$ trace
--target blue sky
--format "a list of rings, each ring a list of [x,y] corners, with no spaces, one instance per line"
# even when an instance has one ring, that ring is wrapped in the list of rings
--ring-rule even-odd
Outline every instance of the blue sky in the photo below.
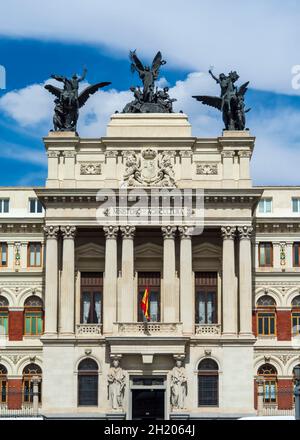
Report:
[[[190,0],[184,5],[178,0],[153,1],[147,20],[138,0],[115,0],[112,6],[101,0],[70,1],[43,3],[37,0],[10,0],[2,9],[0,20],[0,64],[5,67],[7,77],[6,90],[0,90],[0,185],[43,185],[46,177],[46,159],[42,139],[51,127],[53,99],[42,87],[52,73],[70,75],[74,72],[80,73],[85,64],[88,69],[87,82],[112,81],[111,86],[93,96],[82,110],[78,127],[80,136],[103,137],[111,113],[122,108],[129,99],[128,87],[139,82],[130,72],[128,52],[134,48],[145,62],[150,62],[157,50],[161,50],[167,63],[162,70],[160,84],[169,83],[172,95],[178,99],[174,110],[182,110],[188,115],[193,127],[193,135],[218,137],[222,131],[221,115],[215,110],[202,106],[190,97],[194,94],[220,93],[206,72],[212,65],[216,74],[234,69],[238,70],[242,82],[249,80],[251,88],[247,96],[247,104],[251,109],[247,124],[251,132],[257,139],[252,165],[254,183],[260,185],[300,185],[300,91],[292,87],[292,67],[300,64],[299,40],[300,6],[298,1],[288,0],[284,4],[276,0],[265,2],[254,0],[250,6],[236,0],[210,2],[206,0]]]

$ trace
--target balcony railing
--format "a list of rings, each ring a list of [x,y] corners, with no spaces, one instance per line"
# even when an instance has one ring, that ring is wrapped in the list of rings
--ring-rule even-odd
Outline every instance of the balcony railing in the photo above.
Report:
[[[221,325],[219,324],[196,324],[195,327],[195,335],[198,336],[202,336],[211,337],[220,336],[221,334]]]
[[[39,414],[39,408],[38,410],[34,409],[34,407],[33,403],[23,403],[21,407],[13,409],[8,407],[9,406],[5,403],[1,403],[0,406],[0,419],[3,418],[8,418],[33,417],[37,417]]]
[[[97,336],[102,335],[102,324],[78,324],[76,327],[76,334],[79,336]]]
[[[136,323],[116,323],[115,328],[116,333],[123,335],[152,336],[160,336],[164,335],[169,336],[178,336],[182,335],[182,323],[171,323],[149,322],[140,322]]]

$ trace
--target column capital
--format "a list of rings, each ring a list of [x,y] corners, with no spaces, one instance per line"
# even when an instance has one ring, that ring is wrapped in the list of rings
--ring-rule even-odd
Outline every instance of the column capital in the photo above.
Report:
[[[224,240],[233,240],[235,237],[236,231],[236,227],[234,226],[223,226],[225,227],[221,227],[221,231],[223,239]]]
[[[78,229],[74,226],[69,226],[70,225],[66,226],[61,226],[60,229],[62,233],[63,237],[63,239],[74,239],[76,234],[76,229]]]
[[[103,229],[106,239],[116,239],[118,234],[119,227],[117,226],[104,226]]]
[[[57,226],[50,225],[48,226],[43,226],[43,230],[47,239],[57,239],[58,237],[59,227]]]
[[[134,226],[123,226],[119,228],[122,234],[123,239],[133,239],[136,231],[136,227]]]
[[[193,228],[188,226],[180,226],[179,225],[178,230],[180,234],[180,238],[183,239],[191,239],[192,234],[191,233],[191,232]]]
[[[174,239],[177,228],[176,226],[162,226],[161,229],[163,236],[164,239]]]
[[[253,227],[252,226],[248,226],[244,225],[246,226],[238,227],[238,231],[240,240],[247,239],[245,240],[250,240],[253,231]]]

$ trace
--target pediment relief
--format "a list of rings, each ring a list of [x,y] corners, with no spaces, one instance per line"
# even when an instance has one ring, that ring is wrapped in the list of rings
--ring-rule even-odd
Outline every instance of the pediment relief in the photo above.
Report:
[[[105,256],[105,247],[94,243],[87,243],[76,248],[76,259],[95,258],[104,258]]]
[[[144,244],[136,246],[135,249],[135,257],[142,258],[159,258],[161,259],[163,255],[163,248],[160,246],[156,244],[148,242]]]
[[[196,258],[215,258],[220,259],[222,256],[222,251],[221,247],[214,245],[210,243],[203,243],[194,247],[193,248],[193,257]]]

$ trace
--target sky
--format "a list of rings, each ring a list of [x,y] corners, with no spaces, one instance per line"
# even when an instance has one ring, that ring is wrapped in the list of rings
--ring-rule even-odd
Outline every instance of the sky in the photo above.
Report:
[[[42,138],[52,129],[53,97],[43,88],[53,74],[72,75],[74,71],[80,74],[85,65],[88,71],[85,85],[110,80],[112,85],[93,95],[81,110],[78,125],[79,135],[83,137],[105,137],[105,130],[111,114],[122,109],[131,99],[130,86],[139,84],[138,77],[130,72],[129,51],[135,49],[144,64],[150,63],[157,51],[161,51],[167,63],[161,70],[159,86],[169,85],[171,96],[177,99],[173,110],[186,112],[192,125],[193,136],[218,138],[222,133],[223,126],[221,113],[192,99],[191,95],[206,94],[219,95],[218,87],[207,72],[211,67],[215,74],[237,70],[240,76],[240,83],[251,81],[245,104],[252,109],[247,115],[247,126],[257,142],[251,164],[254,185],[300,185],[300,53],[299,42],[300,0],[253,0],[249,2],[238,0],[159,0],[152,0],[147,6],[139,0],[116,0],[109,2],[102,0],[53,0],[46,2],[39,0],[0,0],[0,64],[6,71],[6,88],[0,89],[0,186],[33,186],[44,185],[47,174],[47,162]]]

